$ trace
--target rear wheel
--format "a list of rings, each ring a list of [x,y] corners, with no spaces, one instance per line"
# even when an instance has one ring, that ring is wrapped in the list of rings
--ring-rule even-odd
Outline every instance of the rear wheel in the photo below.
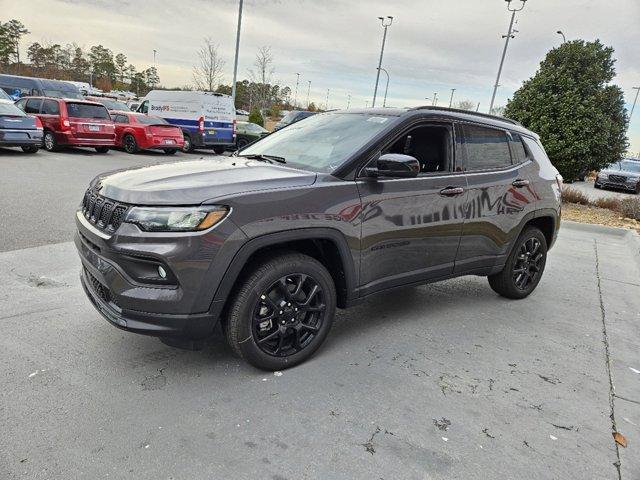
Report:
[[[134,136],[129,134],[127,134],[123,139],[123,146],[125,151],[130,154],[134,154],[138,152],[139,148],[136,141]]]
[[[175,149],[164,149],[164,153],[168,155],[173,155],[178,151]]]
[[[547,250],[547,243],[544,235],[537,227],[529,226],[519,236],[512,250],[502,271],[488,277],[491,288],[497,293],[507,298],[518,299],[527,297],[537,286],[542,276],[546,264]]]
[[[223,326],[228,343],[235,353],[256,367],[267,370],[277,370],[291,367],[308,359],[320,346],[328,334],[332,324],[336,306],[336,295],[332,277],[322,264],[309,256],[297,253],[282,253],[260,263],[240,280],[240,284],[228,310]]]
[[[193,152],[194,148],[189,135],[184,134],[184,142],[182,150],[186,153],[190,153]]]
[[[213,150],[216,154],[223,154],[225,150],[225,147],[223,146],[215,146],[214,145]]]
[[[58,150],[58,145],[54,135],[53,132],[47,131],[44,134],[43,140],[43,144],[45,149],[50,152],[54,152]]]
[[[38,152],[39,148],[39,146],[35,145],[29,145],[27,146],[23,146],[21,147],[24,153],[34,153]]]
[[[248,140],[244,139],[238,139],[236,143],[237,149],[240,149],[245,147],[249,143]]]
[[[109,147],[105,146],[98,146],[100,147],[95,147],[96,152],[102,154],[106,153],[109,151]]]

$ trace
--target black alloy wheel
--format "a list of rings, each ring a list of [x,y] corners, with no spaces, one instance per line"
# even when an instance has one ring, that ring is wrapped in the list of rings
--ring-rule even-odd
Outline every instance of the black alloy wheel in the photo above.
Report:
[[[533,283],[540,272],[543,265],[544,255],[540,250],[541,244],[537,238],[533,237],[525,241],[521,246],[517,256],[513,269],[513,277],[516,287],[524,291]]]
[[[254,341],[263,352],[269,355],[280,357],[286,357],[301,351],[310,344],[322,326],[326,309],[323,291],[317,281],[308,275],[300,273],[296,273],[282,277],[263,292],[254,308],[252,322],[252,333]]]
[[[135,139],[132,135],[128,134],[124,136],[124,149],[127,153],[132,154],[133,154],[137,153],[138,149],[138,147],[137,143]]]

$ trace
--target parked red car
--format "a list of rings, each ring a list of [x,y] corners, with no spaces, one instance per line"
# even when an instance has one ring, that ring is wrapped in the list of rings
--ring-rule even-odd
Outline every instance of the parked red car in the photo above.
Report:
[[[46,150],[55,151],[64,146],[73,146],[94,147],[98,153],[106,153],[115,143],[115,127],[107,109],[102,105],[98,103],[80,100],[40,97],[26,97],[17,101],[16,105],[27,113],[38,117],[43,125],[44,132],[43,143]]]
[[[122,148],[128,153],[135,153],[141,150],[152,149],[158,149],[162,150],[167,154],[173,154],[184,146],[184,139],[182,131],[179,127],[170,124],[164,119],[139,113],[127,111],[115,111],[110,113],[115,123],[116,133],[116,145]]]

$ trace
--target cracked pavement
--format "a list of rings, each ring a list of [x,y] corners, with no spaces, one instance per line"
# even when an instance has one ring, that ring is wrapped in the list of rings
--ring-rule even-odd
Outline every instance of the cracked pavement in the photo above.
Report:
[[[0,479],[212,479],[340,479],[599,478],[637,479],[640,469],[640,245],[614,230],[565,223],[536,293],[523,301],[510,301],[493,294],[484,278],[469,277],[387,293],[340,313],[326,343],[312,360],[279,376],[253,369],[232,356],[219,331],[199,353],[171,348],[152,338],[129,334],[111,327],[93,310],[78,284],[79,262],[71,242],[47,244],[0,253],[3,288],[0,292],[0,432]],[[628,448],[615,446],[614,429],[626,436]]]

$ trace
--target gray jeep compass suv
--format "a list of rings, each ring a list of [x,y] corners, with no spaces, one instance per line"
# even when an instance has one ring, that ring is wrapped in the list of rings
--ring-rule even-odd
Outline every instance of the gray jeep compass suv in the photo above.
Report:
[[[536,135],[509,119],[435,107],[407,109],[377,109],[337,111],[316,115],[272,134],[229,157],[177,162],[103,174],[92,180],[76,216],[77,230],[75,242],[82,261],[81,283],[96,309],[112,324],[128,331],[161,337],[168,344],[197,349],[219,321],[233,352],[262,369],[281,369],[295,365],[310,357],[328,336],[336,308],[347,308],[380,291],[465,275],[487,276],[492,290],[507,298],[522,299],[533,291],[543,275],[548,249],[554,244],[560,223],[561,177],[549,161]]]

